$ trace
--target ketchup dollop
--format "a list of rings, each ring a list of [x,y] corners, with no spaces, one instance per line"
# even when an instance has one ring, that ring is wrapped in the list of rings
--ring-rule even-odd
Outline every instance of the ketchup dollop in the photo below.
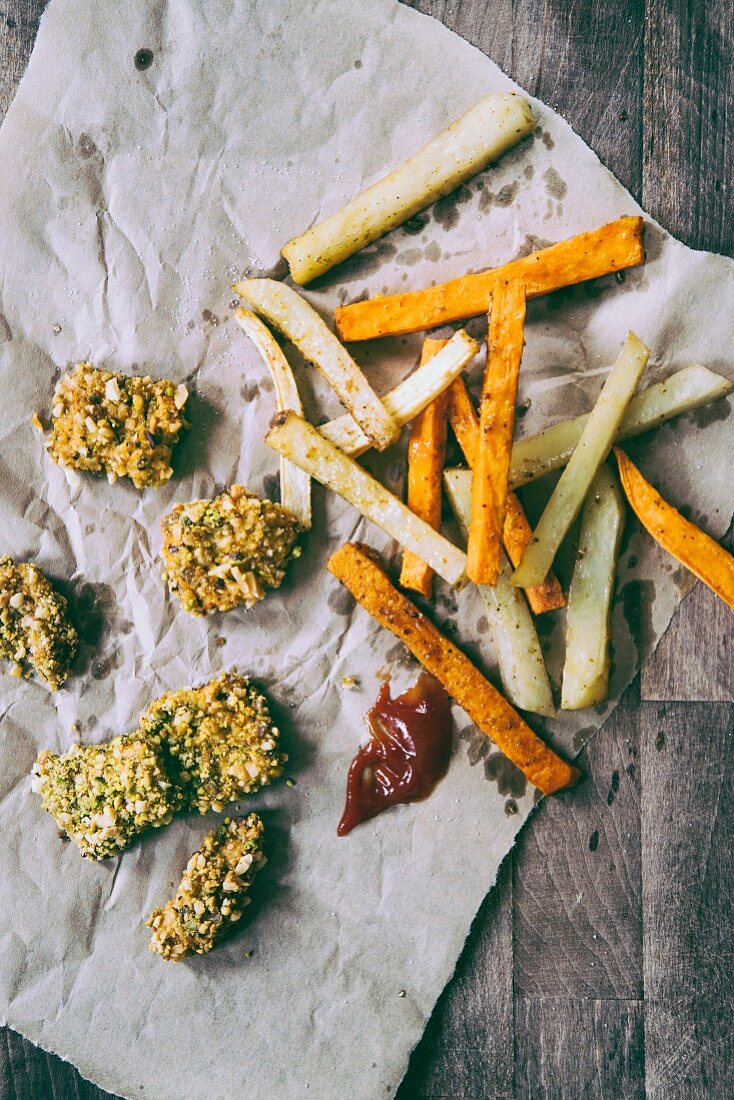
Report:
[[[426,798],[448,770],[452,741],[452,720],[449,696],[439,682],[426,673],[422,673],[414,686],[395,699],[391,699],[389,683],[383,684],[376,703],[366,716],[372,734],[371,739],[356,755],[349,769],[345,809],[337,830],[339,836],[344,836],[356,826],[376,816],[392,805]]]

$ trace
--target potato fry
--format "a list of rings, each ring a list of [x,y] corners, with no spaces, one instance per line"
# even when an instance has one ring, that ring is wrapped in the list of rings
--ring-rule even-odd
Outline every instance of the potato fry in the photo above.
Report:
[[[270,279],[247,279],[233,285],[233,290],[251,309],[293,342],[306,359],[321,372],[365,434],[379,450],[383,450],[397,439],[399,428],[374,391],[359,367],[322,319],[304,298],[291,288],[280,282]]]
[[[619,548],[624,526],[624,506],[617,480],[608,465],[604,464],[599,470],[589,491],[583,508],[579,544],[568,599],[565,661],[563,674],[561,707],[565,710],[576,710],[592,706],[605,700],[609,692],[610,653],[609,622]]]
[[[641,264],[644,260],[643,221],[640,216],[626,216],[595,230],[580,234],[493,269],[460,277],[430,288],[357,302],[337,308],[335,318],[337,330],[342,340],[350,342],[423,330],[481,314],[486,311],[494,288],[499,281],[514,280],[524,282],[527,299],[543,295],[561,288]]]
[[[540,739],[468,658],[433,625],[410,600],[396,589],[367,549],[348,542],[332,556],[327,567],[348,589],[359,603],[383,626],[397,636],[465,711],[472,720],[525,775],[529,781],[546,795],[576,784],[581,775],[578,769],[567,763]]]
[[[408,482],[407,503],[409,508],[436,530],[440,529],[442,502],[442,478],[446,449],[448,391],[444,391],[418,415],[412,426],[408,450]],[[403,555],[400,583],[403,587],[414,590],[427,597],[431,597],[433,572],[427,564],[410,551],[406,550]],[[429,361],[446,345],[447,340],[425,339],[422,351],[421,366]]]
[[[484,603],[504,691],[511,703],[519,708],[549,717],[555,716],[552,692],[537,632],[522,591],[510,584],[511,569],[507,558],[502,553],[500,573],[495,586],[476,586]],[[452,469],[444,471],[444,483],[449,501],[464,537],[468,537],[471,511],[471,486],[472,476],[469,470]]]
[[[449,386],[479,350],[479,345],[462,330],[454,335],[440,352],[429,361],[416,369],[402,382],[382,398],[384,406],[401,427],[412,420]],[[319,429],[322,435],[352,457],[357,457],[372,447],[371,442],[348,413],[323,425]]]
[[[502,282],[495,286],[490,307],[487,361],[480,404],[479,444],[475,451],[474,475],[472,483],[471,518],[467,554],[467,576],[476,583],[495,585],[499,576],[503,527],[505,519],[509,469],[519,373],[524,343],[524,328],[526,305],[523,284],[515,282]]]
[[[463,380],[460,376],[452,385],[449,391],[449,421],[470,467],[474,465],[479,436],[479,419]],[[507,495],[505,519],[502,538],[509,559],[513,566],[518,566],[525,550],[532,538],[532,531],[519,498],[510,490]],[[551,569],[543,584],[523,590],[531,609],[536,615],[565,606],[565,597],[559,581]]]
[[[622,486],[629,503],[642,525],[659,544],[709,587],[734,611],[734,557],[696,525],[687,520],[655,490],[621,449],[615,447],[614,452],[618,464]]]
[[[341,209],[286,244],[281,251],[289,264],[293,280],[301,286],[311,281],[455,189],[530,134],[535,124],[532,111],[527,101],[515,93],[492,93],[485,96],[394,171],[376,182]]]
[[[729,394],[734,386],[732,382],[700,365],[693,365],[676,372],[663,381],[652,385],[633,397],[618,430],[617,442],[656,428],[671,419],[705,405]],[[517,440],[513,446],[510,474],[510,485],[517,488],[566,465],[578,444],[590,414],[583,415],[561,422],[537,434]]]
[[[234,312],[235,319],[254,344],[271,373],[275,388],[277,411],[291,410],[303,416],[302,405],[292,370],[277,342],[268,328],[254,313],[239,306]],[[310,529],[312,521],[310,482],[310,477],[292,463],[280,456],[280,486],[281,504],[294,514],[304,529]]]
[[[406,549],[413,551],[450,585],[460,588],[465,582],[466,559],[463,552],[411,511],[407,506],[372,477],[353,460],[324,438],[315,427],[293,413],[279,413],[274,419],[265,440],[268,445],[295,463],[317,480],[341,496]]]
[[[591,484],[610,451],[622,419],[649,358],[649,350],[634,334],[630,332],[585,425],[580,440],[556,486],[535,530],[532,541],[513,577],[513,584],[523,587],[540,584],[545,578],[562,541],[578,514]]]

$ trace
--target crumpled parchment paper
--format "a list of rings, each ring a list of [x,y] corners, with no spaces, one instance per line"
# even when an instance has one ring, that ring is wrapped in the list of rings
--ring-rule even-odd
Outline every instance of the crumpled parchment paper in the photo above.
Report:
[[[274,401],[266,369],[228,316],[229,282],[244,270],[273,270],[281,244],[411,152],[488,90],[513,87],[493,63],[443,27],[393,2],[179,0],[174,4],[129,0],[118,19],[105,4],[53,0],[43,19],[30,67],[0,134],[0,518],[3,552],[35,561],[67,590],[84,641],[76,675],[60,693],[2,674],[0,716],[2,1011],[8,1023],[112,1092],[166,1100],[246,1093],[251,1098],[390,1095],[453,967],[474,914],[533,804],[533,796],[461,714],[453,767],[429,801],[390,812],[344,839],[335,837],[347,770],[383,670],[392,672],[396,691],[416,675],[393,638],[374,625],[322,567],[329,553],[349,536],[395,550],[341,501],[315,491],[315,526],[284,588],[251,611],[203,621],[181,614],[161,583],[159,518],[173,505],[240,479],[256,491],[275,492],[277,459],[261,441]],[[211,821],[182,818],[104,866],[84,863],[30,794],[28,775],[39,747],[67,749],[77,734],[87,743],[131,729],[147,704],[165,690],[204,680],[232,665],[266,685],[282,725],[296,787],[277,786],[245,803],[266,818],[269,856],[241,935],[212,956],[173,967],[147,952],[146,915],[166,898]],[[530,303],[520,399],[532,399],[523,432],[590,407],[629,327],[653,348],[647,383],[695,360],[730,374],[734,329],[734,264],[689,250],[649,222],[645,268]],[[639,209],[561,118],[537,102],[537,135],[429,213],[419,231],[398,230],[327,277],[308,297],[329,317],[337,301],[443,281]],[[191,383],[191,432],[177,455],[175,478],[158,494],[86,476],[75,490],[48,460],[29,420],[34,410],[47,417],[57,373],[81,357],[123,372],[147,371]],[[573,752],[596,729],[665,629],[690,579],[645,538],[627,533],[614,618],[614,689],[608,706],[547,725],[556,743]],[[725,532],[734,506],[734,467],[726,402],[663,429],[632,448],[647,475],[715,535]],[[457,595],[441,587],[437,615],[490,673],[494,663],[481,605],[470,589]],[[414,336],[355,349],[379,390],[414,366],[421,340]],[[339,411],[311,369],[296,366],[310,416]],[[399,491],[403,463],[393,454],[367,461]],[[550,666],[560,669],[559,628],[548,637]],[[141,73],[132,62],[141,46],[154,52],[153,64]],[[357,691],[341,686],[345,675],[359,678]]]

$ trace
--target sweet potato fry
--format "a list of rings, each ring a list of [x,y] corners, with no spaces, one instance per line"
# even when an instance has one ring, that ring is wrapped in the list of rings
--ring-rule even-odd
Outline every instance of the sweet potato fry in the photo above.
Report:
[[[480,404],[479,444],[475,451],[474,475],[472,482],[471,517],[467,553],[467,576],[477,584],[495,585],[499,576],[502,538],[505,516],[518,380],[524,342],[524,326],[526,307],[524,287],[521,283],[503,282],[495,286],[490,310],[487,361]]]
[[[459,377],[452,385],[449,391],[449,421],[469,466],[474,466],[479,434],[479,419],[463,379]],[[532,531],[519,498],[514,492],[509,491],[507,495],[505,519],[502,538],[508,557],[514,567],[518,565],[532,536]],[[560,583],[551,569],[546,579],[541,585],[524,590],[530,608],[536,615],[564,607],[566,600]]]
[[[442,498],[442,477],[446,448],[448,391],[444,391],[416,418],[412,426],[408,450],[408,485],[407,506],[436,530],[440,528]],[[411,551],[405,550],[403,556],[400,582],[403,587],[414,590],[429,598],[432,591],[433,569]],[[421,366],[431,360],[445,345],[447,341],[428,338],[424,341],[421,358]]]
[[[716,593],[734,611],[734,557],[697,526],[684,518],[674,507],[663,499],[620,448],[614,447],[614,453],[618,464],[621,482],[627,500],[643,526],[660,545]]]
[[[432,624],[409,599],[397,590],[368,550],[354,543],[346,543],[332,556],[327,567],[348,589],[359,603],[383,626],[395,634],[466,712],[472,720],[525,775],[530,782],[546,795],[576,784],[581,772],[561,758],[536,735],[507,701],[490,683],[469,659]]]
[[[505,520],[503,530],[503,541],[508,558],[514,567],[518,566],[528,545],[532,540],[533,532],[517,494],[508,491]],[[532,611],[537,615],[564,607],[566,600],[562,587],[554,572],[550,570],[544,582],[539,585],[523,589]]]
[[[568,286],[640,264],[644,261],[643,222],[640,216],[626,216],[595,230],[575,236],[494,269],[467,275],[421,290],[357,302],[337,308],[335,315],[336,326],[342,341],[356,341],[429,329],[453,321],[478,315],[486,311],[494,288],[499,280],[517,280],[525,284],[527,298],[533,298]]]
[[[463,378],[459,376],[452,384],[449,390],[448,418],[454,433],[468,465],[473,469],[475,465],[479,439],[479,417],[475,409]]]

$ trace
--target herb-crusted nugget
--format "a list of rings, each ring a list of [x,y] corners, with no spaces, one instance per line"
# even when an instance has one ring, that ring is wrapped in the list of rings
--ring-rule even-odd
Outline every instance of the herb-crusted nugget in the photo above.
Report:
[[[282,505],[261,499],[240,485],[235,485],[216,497],[177,505],[162,521],[163,541],[162,553],[165,565],[164,577],[171,592],[178,596],[185,611],[198,615],[218,611],[226,611],[238,606],[249,608],[282,582],[289,559],[298,555],[297,541],[302,529],[296,517]]]
[[[177,783],[182,787],[185,807],[205,814],[212,808],[220,812],[227,803],[257,790],[282,774],[285,757],[278,749],[279,731],[270,718],[267,701],[246,678],[234,672],[228,672],[198,688],[189,688],[165,695],[155,702],[141,718],[141,728],[155,740],[163,742],[178,768]]]
[[[244,819],[227,819],[206,836],[199,850],[191,857],[176,895],[161,908],[155,909],[146,923],[153,929],[150,949],[168,960],[178,961],[195,954],[204,955],[218,944],[241,917],[243,908],[251,901],[246,895],[258,870],[264,865],[265,858],[262,852],[263,823],[255,813]]]
[[[172,449],[186,425],[183,412],[188,395],[187,388],[165,379],[155,380],[149,377],[133,377],[97,369],[83,361],[58,382],[54,396],[52,429],[45,445],[53,461],[64,467],[105,474],[112,483],[119,477],[129,476],[136,488],[158,487],[170,479]]]
[[[20,676],[27,662],[55,691],[68,679],[78,644],[77,632],[68,620],[66,599],[55,591],[45,576],[35,565],[27,563],[14,563],[10,557],[3,555],[0,559],[0,658],[14,662],[14,674]]]
[[[145,829],[167,824],[180,804],[182,795],[173,785],[166,771],[159,743],[152,737],[138,732],[116,738],[106,744],[87,746],[75,745],[65,754],[59,755],[47,750],[41,752],[33,769],[32,789],[41,795],[43,808],[50,812],[59,827],[77,844],[85,858],[100,860],[120,853]]]

